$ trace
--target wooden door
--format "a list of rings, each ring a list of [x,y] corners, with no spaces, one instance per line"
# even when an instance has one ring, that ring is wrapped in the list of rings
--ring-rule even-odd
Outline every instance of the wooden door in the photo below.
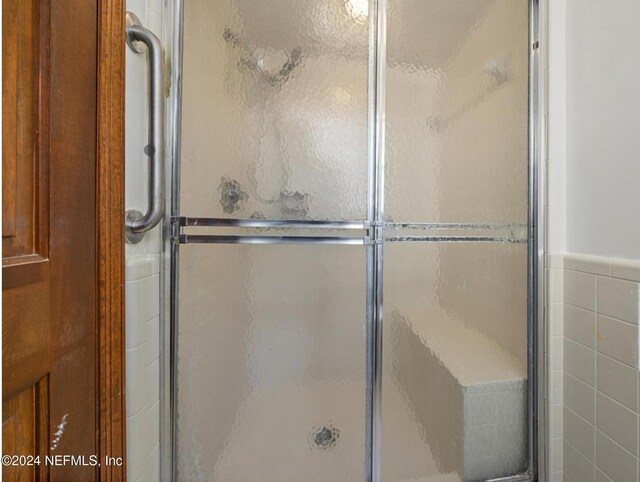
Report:
[[[91,465],[89,456],[98,454],[99,434],[97,341],[98,297],[96,197],[97,58],[98,1],[3,0],[2,4],[3,130],[2,156],[3,178],[2,194],[3,278],[2,348],[3,352],[3,455],[40,455],[40,465],[3,468],[3,480],[95,480],[100,469]],[[45,455],[85,455],[87,465],[81,466],[66,461],[63,465],[45,464]]]

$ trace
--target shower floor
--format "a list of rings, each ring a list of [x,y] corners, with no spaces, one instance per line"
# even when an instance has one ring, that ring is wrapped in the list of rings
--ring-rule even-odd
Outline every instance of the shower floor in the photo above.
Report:
[[[238,411],[232,433],[216,463],[215,480],[227,482],[347,482],[364,480],[364,386],[354,382],[318,382],[310,385],[257,390],[247,397]],[[385,383],[384,408],[384,426],[394,427],[385,436],[383,444],[383,481],[388,482],[452,482],[461,480],[454,474],[442,474],[439,470],[411,407],[393,383]]]

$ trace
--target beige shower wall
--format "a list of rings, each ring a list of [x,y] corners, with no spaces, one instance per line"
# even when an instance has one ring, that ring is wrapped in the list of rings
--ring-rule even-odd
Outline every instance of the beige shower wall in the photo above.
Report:
[[[481,20],[473,28],[447,63],[441,107],[444,117],[451,120],[441,136],[441,160],[439,173],[439,218],[455,222],[527,223],[528,131],[528,1],[494,1]],[[451,246],[442,246],[439,269],[441,280],[438,289],[440,302],[443,307],[499,344],[517,357],[524,368],[527,354],[527,256],[526,243],[514,247],[506,246],[493,256],[483,256],[481,247],[462,249]]]
[[[282,191],[308,193],[308,218],[357,220],[365,218],[367,174],[367,21],[358,21],[343,29],[345,20],[336,9],[341,2],[310,1],[308,11],[318,15],[314,33],[292,32],[284,28],[293,22],[302,25],[310,20],[288,18],[298,12],[276,11],[260,12],[271,19],[246,18],[246,3],[222,0],[191,2],[185,5],[181,170],[181,214],[195,216],[284,218],[303,217],[282,212],[280,203],[274,201]],[[233,281],[241,271],[255,278],[262,276],[273,286],[264,288],[275,301],[293,293],[279,291],[272,278],[279,276],[278,265],[267,269],[236,253],[216,270],[208,264],[217,257],[218,247],[210,246],[194,255],[184,254],[181,260],[185,288],[181,292],[182,320],[199,306],[200,314],[215,312],[210,293],[221,275]],[[277,72],[288,50],[298,47],[302,49],[303,61],[282,86],[273,86],[242,63],[249,58],[241,49],[224,40],[223,33],[227,28],[265,60],[265,66],[270,73]],[[237,180],[248,197],[237,211],[229,213],[222,210],[218,188],[222,177]],[[358,378],[362,360],[337,359],[331,369],[317,364],[326,364],[327,360],[318,361],[310,371],[340,373],[349,378]],[[346,286],[347,299],[363,301],[351,343],[358,348],[365,320],[364,287],[354,279],[353,286]],[[333,274],[317,269],[295,282],[311,283],[322,291],[336,284]],[[224,343],[234,360],[245,350],[245,340]],[[345,266],[366,269],[363,248],[361,256],[344,258]],[[234,326],[240,331],[256,313],[236,313],[238,320]],[[241,298],[248,288],[240,282],[226,299]],[[341,340],[349,340],[350,330],[335,326]],[[281,31],[268,26],[275,22],[282,22]],[[323,327],[334,326],[334,320],[324,320]],[[232,247],[224,252],[237,253],[242,248]],[[302,319],[306,316],[305,310],[293,314]],[[273,317],[282,316],[274,306]],[[286,341],[274,339],[274,346]],[[269,45],[283,47],[278,51]]]
[[[460,22],[468,22],[465,34],[449,48],[449,56],[439,55],[443,48],[418,46],[408,54],[402,38],[408,15],[420,16],[420,12],[408,12],[390,5],[387,78],[385,215],[389,220],[411,222],[527,223],[528,129],[528,1],[485,0],[474,22],[460,14]],[[487,336],[518,358],[522,367],[526,361],[526,301],[527,287],[526,244],[489,251],[480,245],[460,246],[440,243],[426,261],[417,247],[414,261],[402,263],[410,272],[402,273],[387,264],[385,270],[394,269],[394,292],[384,299],[400,308],[423,303],[423,314],[435,305]],[[447,2],[431,1],[422,3],[424,9],[442,10]]]
[[[503,0],[490,2],[483,16],[477,20],[443,67],[444,73],[439,96],[438,113],[448,121],[440,136],[440,160],[439,179],[440,217],[460,222],[527,223],[528,123],[528,2],[524,0]]]
[[[349,43],[341,41],[339,25],[327,26],[338,13],[328,9],[310,34],[303,31],[289,32],[293,13],[270,11],[267,19],[243,18],[237,1],[195,1],[185,7],[185,27],[182,144],[182,180],[181,213],[189,215],[227,217],[258,217],[287,219],[305,216],[284,210],[278,199],[281,192],[298,193],[309,196],[307,217],[318,219],[363,219],[366,213],[367,159],[367,39],[366,23],[352,26],[356,40]],[[302,51],[302,61],[283,84],[273,85],[247,64],[249,57],[242,48],[224,40],[223,33],[227,28],[250,50],[263,61],[267,74],[274,75],[283,67],[291,50],[298,48]],[[235,212],[223,212],[218,189],[222,177],[237,180],[248,197]],[[277,29],[264,39],[263,24],[282,22],[282,35]],[[309,12],[339,2],[309,1]]]

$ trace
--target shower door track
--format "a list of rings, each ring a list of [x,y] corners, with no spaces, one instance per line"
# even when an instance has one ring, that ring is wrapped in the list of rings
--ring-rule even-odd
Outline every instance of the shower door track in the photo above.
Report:
[[[163,220],[163,252],[168,255],[168,269],[161,269],[163,308],[161,312],[162,341],[161,360],[161,480],[177,480],[177,436],[177,373],[178,273],[180,244],[329,244],[362,245],[366,250],[367,289],[366,298],[366,397],[365,482],[380,482],[382,371],[383,290],[382,285],[384,243],[393,242],[528,243],[527,315],[528,348],[528,467],[524,474],[491,479],[486,482],[512,482],[544,480],[545,454],[544,370],[538,370],[544,361],[543,343],[544,279],[542,275],[544,267],[544,163],[542,159],[544,110],[540,100],[540,51],[539,0],[529,0],[529,141],[528,224],[410,223],[388,222],[384,220],[384,195],[386,22],[387,0],[369,0],[368,173],[367,220],[350,221],[284,220],[181,217],[179,208],[183,21],[183,0],[175,0],[173,10],[172,54],[171,125],[172,172],[169,184],[171,218]],[[424,231],[453,230],[490,231],[481,235],[396,235],[386,234],[400,229]],[[305,231],[304,235],[282,236],[276,233],[284,229]],[[234,230],[253,230],[248,234],[223,234],[230,228]],[[306,233],[331,230],[330,235],[310,235]],[[335,231],[355,232],[359,235],[335,235]],[[211,228],[204,234],[199,234],[200,228]]]

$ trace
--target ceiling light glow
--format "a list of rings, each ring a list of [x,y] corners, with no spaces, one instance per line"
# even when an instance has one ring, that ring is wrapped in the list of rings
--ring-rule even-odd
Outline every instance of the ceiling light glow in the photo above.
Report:
[[[346,0],[346,6],[347,10],[352,17],[357,20],[363,20],[367,18],[369,10],[369,0]]]

